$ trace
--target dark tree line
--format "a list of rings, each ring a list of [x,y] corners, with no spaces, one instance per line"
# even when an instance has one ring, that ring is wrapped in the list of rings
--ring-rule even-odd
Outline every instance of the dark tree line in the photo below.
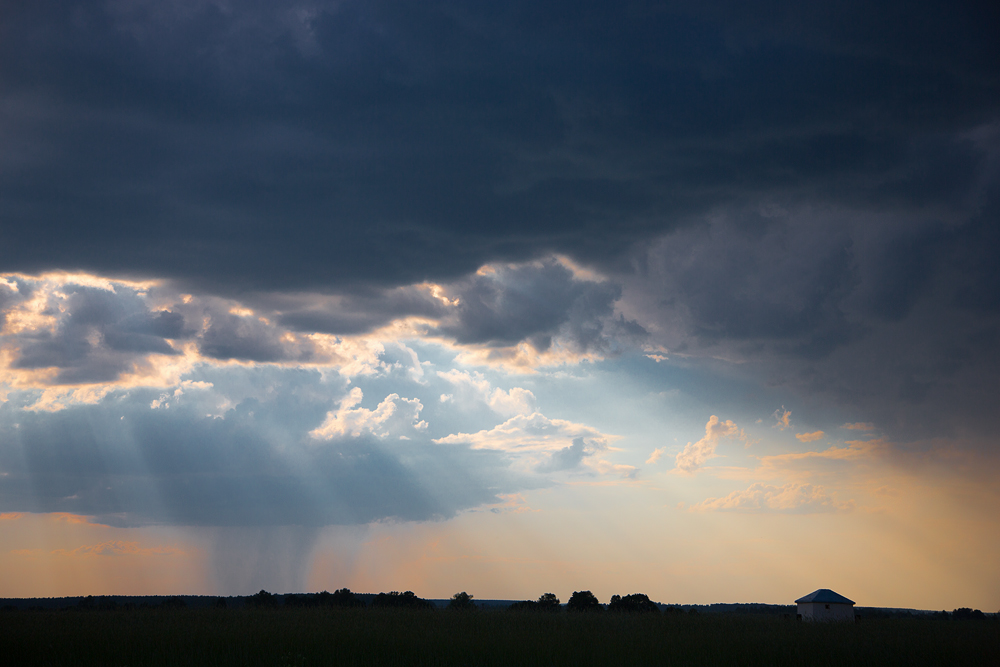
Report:
[[[512,604],[508,609],[512,611],[527,611],[556,612],[560,610],[560,599],[551,593],[545,593],[536,601],[523,601]]]
[[[370,605],[374,608],[385,608],[408,609],[429,610],[434,608],[433,603],[418,597],[411,591],[407,591],[403,593],[394,591],[389,593],[379,593],[374,599]]]
[[[331,593],[325,591],[312,595],[286,595],[284,601],[285,606],[296,607],[327,607],[346,608],[365,607],[364,602],[356,596],[347,587]]]
[[[434,610],[437,606],[432,602],[418,597],[411,591],[382,593],[370,598],[369,604],[345,587],[332,593],[325,591],[319,593],[275,595],[265,590],[242,598],[242,606],[252,609],[291,608],[358,608]],[[661,606],[644,594],[613,595],[607,604],[602,604],[590,590],[574,591],[565,606],[567,613],[607,613],[630,614],[636,613],[699,614],[696,608],[687,610],[677,605]],[[183,609],[189,606],[188,600],[180,596],[163,598],[156,602],[121,602],[111,597],[88,596],[79,600],[76,605],[64,609],[79,611],[128,611],[146,609]],[[918,617],[926,619],[964,621],[1000,621],[1000,613],[984,614],[980,609],[958,608],[950,612],[919,613],[871,609],[864,610],[864,618]],[[545,593],[536,600],[517,601],[505,608],[509,611],[553,613],[562,611],[560,599],[554,593]],[[448,611],[472,611],[479,608],[471,594],[463,591],[452,596],[447,605]],[[226,598],[218,597],[206,604],[194,601],[193,607],[209,606],[218,609],[227,609],[230,605]],[[45,610],[42,606],[21,608],[6,604],[0,611]],[[240,598],[236,598],[236,607],[240,606]]]
[[[638,593],[624,596],[614,595],[607,606],[602,605],[595,595],[589,590],[574,592],[566,604],[566,611],[572,613],[594,613],[606,611],[617,613],[659,613],[659,606],[644,594]],[[546,593],[536,601],[523,601],[512,604],[508,609],[512,611],[547,611],[552,612],[561,610],[560,601],[554,594]]]

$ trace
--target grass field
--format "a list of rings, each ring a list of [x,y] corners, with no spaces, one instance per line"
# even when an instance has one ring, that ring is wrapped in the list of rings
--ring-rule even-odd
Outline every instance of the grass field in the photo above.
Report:
[[[50,611],[0,613],[0,663],[11,665],[98,665],[135,667],[161,665],[491,665],[602,665],[712,665],[817,667],[823,665],[991,665],[1000,657],[1000,623],[993,621],[965,622],[910,619],[875,619],[854,624],[807,624],[772,616],[704,615],[585,615],[478,611],[469,613],[386,610],[280,609],[146,609],[98,612]]]

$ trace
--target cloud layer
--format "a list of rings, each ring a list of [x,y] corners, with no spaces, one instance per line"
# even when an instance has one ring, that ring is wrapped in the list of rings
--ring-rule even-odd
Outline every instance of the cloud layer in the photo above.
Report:
[[[5,234],[0,266],[32,274],[56,267],[172,278],[215,291],[295,291],[353,285],[398,286],[467,276],[482,264],[559,252],[602,263],[620,261],[633,248],[721,206],[765,199],[837,203],[847,207],[915,206],[947,221],[986,169],[978,138],[997,117],[997,48],[988,29],[995,17],[986,5],[923,4],[917,13],[901,2],[872,7],[840,3],[811,12],[792,2],[772,5],[766,22],[734,3],[637,3],[627,12],[614,3],[506,3],[503,9],[473,3],[327,2],[83,2],[50,0],[5,6],[0,56],[4,62],[1,211]],[[801,244],[822,256],[813,273],[818,303],[784,324],[798,331],[812,330],[839,284],[823,279],[825,267],[847,260],[831,231],[829,251]],[[764,331],[774,323],[730,322],[710,308],[702,314],[736,330]],[[847,336],[832,320],[811,342]],[[750,215],[738,227],[752,235],[761,224]]]

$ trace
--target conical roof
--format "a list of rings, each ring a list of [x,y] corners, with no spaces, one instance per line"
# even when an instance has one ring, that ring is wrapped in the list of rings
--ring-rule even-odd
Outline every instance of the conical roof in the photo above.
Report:
[[[819,589],[809,594],[796,600],[795,603],[808,603],[812,602],[819,603],[830,603],[855,604],[853,601],[829,589]]]

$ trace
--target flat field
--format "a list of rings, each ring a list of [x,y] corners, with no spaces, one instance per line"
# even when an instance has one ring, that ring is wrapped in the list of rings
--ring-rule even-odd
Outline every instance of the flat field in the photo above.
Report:
[[[836,667],[847,665],[990,665],[1000,656],[1000,622],[905,619],[872,619],[853,624],[808,624],[765,615],[682,614],[644,615],[438,611],[302,609],[143,609],[116,611],[25,611],[0,613],[0,663],[7,665],[92,665],[137,667],[167,665],[395,665],[528,666],[589,665],[614,666],[669,665]]]

